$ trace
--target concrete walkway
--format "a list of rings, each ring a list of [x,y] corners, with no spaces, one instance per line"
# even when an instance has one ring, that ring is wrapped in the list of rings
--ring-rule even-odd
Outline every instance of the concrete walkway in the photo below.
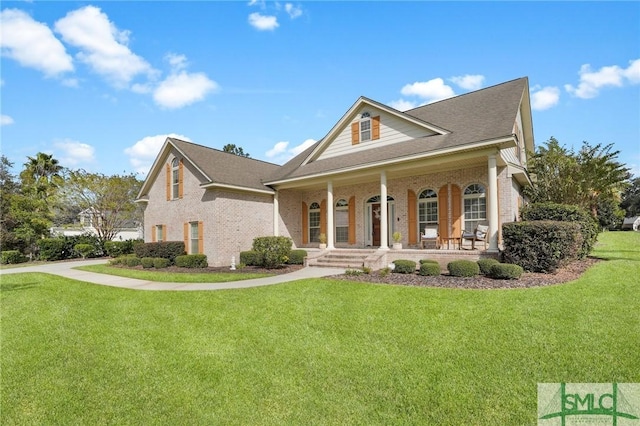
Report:
[[[316,278],[345,273],[345,269],[337,268],[307,267],[291,273],[277,275],[270,277],[220,283],[172,283],[149,281],[96,273],[72,269],[79,266],[102,264],[108,263],[103,259],[97,260],[84,260],[43,264],[34,266],[20,267],[0,270],[0,281],[3,275],[21,273],[37,272],[57,275],[67,278],[96,284],[140,290],[177,290],[181,291],[200,290],[213,290],[246,288],[276,284],[308,278]]]

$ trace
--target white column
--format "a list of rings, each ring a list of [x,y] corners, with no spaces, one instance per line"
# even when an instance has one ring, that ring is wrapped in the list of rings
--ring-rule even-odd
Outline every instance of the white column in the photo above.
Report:
[[[327,184],[327,249],[334,249],[334,217],[333,186],[332,181],[328,181]]]
[[[381,199],[380,204],[381,208],[380,231],[380,249],[388,250],[388,221],[387,198],[387,187],[386,172],[382,171],[380,175],[380,193]]]
[[[488,190],[489,194],[488,212],[489,218],[489,250],[494,251],[498,251],[498,229],[499,225],[498,216],[498,191],[497,170],[496,155],[490,155],[488,158],[488,180],[489,186]]]
[[[273,196],[273,235],[275,236],[279,236],[279,201],[278,196],[279,194],[277,190],[276,190]]]

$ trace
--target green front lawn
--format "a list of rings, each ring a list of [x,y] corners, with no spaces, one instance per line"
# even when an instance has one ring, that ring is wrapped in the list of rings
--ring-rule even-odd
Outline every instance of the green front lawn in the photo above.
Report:
[[[318,279],[240,290],[189,292],[136,291],[92,285],[41,274],[2,275],[1,290],[2,346],[0,356],[2,386],[0,424],[362,424],[536,424],[537,382],[640,382],[640,279],[640,233],[604,233],[595,254],[610,260],[598,263],[576,282],[542,288],[515,290],[455,290],[364,284]]]
[[[159,270],[145,270],[121,268],[101,264],[76,267],[75,269],[86,271],[113,275],[150,281],[181,283],[218,283],[236,281],[272,276],[274,274],[258,273],[226,273],[222,272],[208,273],[198,273],[196,268],[193,273],[182,273],[170,272]]]

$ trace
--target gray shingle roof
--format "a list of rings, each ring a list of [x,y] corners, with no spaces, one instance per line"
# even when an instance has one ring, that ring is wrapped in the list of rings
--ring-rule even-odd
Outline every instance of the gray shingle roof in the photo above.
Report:
[[[263,178],[272,174],[281,167],[279,165],[270,163],[263,161],[244,157],[174,138],[169,138],[170,142],[178,149],[183,152],[186,157],[208,177],[211,181],[203,181],[202,184],[215,183],[243,187],[253,189],[263,190],[267,189],[262,182]]]
[[[303,165],[304,162],[322,140],[318,142],[278,169],[265,179],[266,183],[313,175],[390,160],[446,149],[457,148],[464,149],[465,145],[507,137],[512,134],[513,127],[524,92],[528,87],[528,79],[524,77],[518,79],[441,101],[406,111],[405,114],[448,130],[449,134],[426,137],[337,157],[309,162]]]

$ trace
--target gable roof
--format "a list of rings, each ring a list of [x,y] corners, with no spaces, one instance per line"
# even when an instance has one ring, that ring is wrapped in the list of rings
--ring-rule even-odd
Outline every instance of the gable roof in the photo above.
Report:
[[[216,187],[255,192],[273,193],[273,191],[262,183],[262,178],[275,172],[280,166],[276,164],[241,156],[174,138],[167,138],[156,159],[138,195],[138,199],[142,199],[148,192],[152,184],[162,170],[162,166],[171,150],[174,149],[201,174],[200,179],[201,187],[206,188]]]
[[[367,167],[447,152],[463,151],[467,149],[485,146],[493,146],[502,141],[513,140],[513,128],[521,103],[526,100],[528,109],[528,79],[525,77],[416,108],[403,113],[385,106],[386,110],[393,110],[396,114],[414,122],[418,120],[431,128],[441,129],[440,134],[415,139],[392,145],[388,145],[321,160],[313,160],[314,154],[322,148],[332,134],[331,132],[324,138],[288,162],[266,179],[266,184],[276,184],[285,181]],[[349,116],[349,111],[341,120]]]

